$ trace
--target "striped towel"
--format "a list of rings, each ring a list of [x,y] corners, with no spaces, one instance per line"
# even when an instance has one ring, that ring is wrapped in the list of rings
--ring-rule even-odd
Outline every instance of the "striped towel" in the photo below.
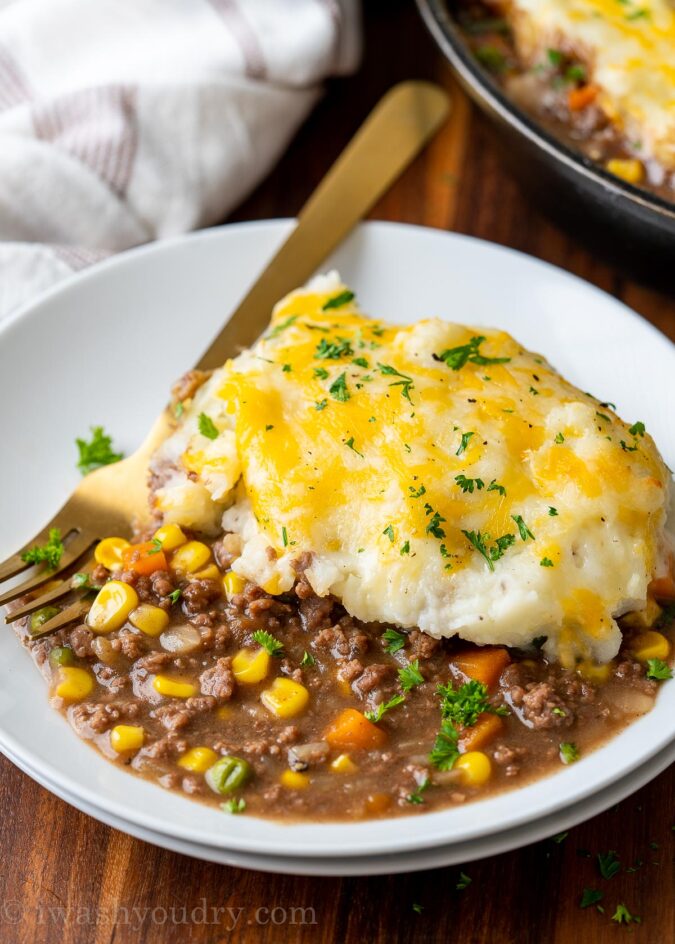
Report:
[[[353,70],[360,56],[357,0],[0,0],[0,317],[74,271],[128,247],[221,221],[268,172],[317,98],[323,78]]]

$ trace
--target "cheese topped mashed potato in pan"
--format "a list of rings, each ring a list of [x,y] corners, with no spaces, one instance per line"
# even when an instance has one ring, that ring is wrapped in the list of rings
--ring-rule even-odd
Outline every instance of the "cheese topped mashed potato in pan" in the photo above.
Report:
[[[588,65],[588,79],[598,91],[597,103],[611,120],[645,157],[653,157],[668,170],[675,170],[675,8],[671,0],[507,0],[495,4],[504,11],[513,29],[519,55],[532,65],[546,59],[547,50],[557,50],[583,60]]]
[[[566,382],[543,357],[529,352],[503,331],[472,328],[431,318],[403,327],[365,318],[348,289],[332,273],[281,300],[264,337],[212,375],[184,405],[178,427],[153,458],[156,510],[165,520],[210,533],[222,530],[240,535],[241,552],[232,569],[275,595],[289,590],[302,570],[317,595],[334,594],[357,619],[418,628],[435,637],[458,635],[471,643],[521,646],[546,635],[545,653],[571,666],[576,658],[611,659],[620,647],[619,615],[646,607],[649,581],[666,571],[671,542],[665,527],[672,478],[642,422],[625,423],[612,408]]]

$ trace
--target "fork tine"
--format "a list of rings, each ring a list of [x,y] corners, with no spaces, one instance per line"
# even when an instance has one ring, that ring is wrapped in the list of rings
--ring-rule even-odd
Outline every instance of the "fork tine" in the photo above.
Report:
[[[5,615],[5,622],[10,623],[15,621],[32,613],[50,603],[61,598],[74,590],[71,583],[71,576],[60,582],[58,586],[23,605],[13,610],[9,613]],[[78,572],[89,574],[93,569],[96,562],[92,559],[80,568]]]
[[[76,620],[90,609],[90,603],[83,598],[80,598],[50,620],[46,622],[38,629],[30,633],[30,638],[35,639],[49,634]]]
[[[0,606],[18,598],[58,576],[87,551],[97,539],[91,532],[83,531],[69,541],[63,553],[58,567],[54,571],[44,567],[36,576],[25,581],[0,596]]]

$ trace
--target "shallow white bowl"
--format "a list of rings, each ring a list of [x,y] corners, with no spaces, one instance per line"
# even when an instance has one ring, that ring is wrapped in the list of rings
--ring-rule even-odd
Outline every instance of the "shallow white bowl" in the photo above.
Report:
[[[16,316],[0,333],[0,397],[5,405],[0,423],[4,451],[0,460],[1,514],[0,556],[8,554],[38,530],[76,483],[74,438],[102,422],[126,452],[134,449],[163,403],[170,384],[198,355],[288,230],[288,221],[228,226],[127,253],[78,276]],[[584,800],[648,762],[674,738],[675,683],[663,684],[655,709],[600,749],[552,777],[481,802],[427,815],[359,823],[287,825],[245,817],[229,817],[134,777],[95,755],[48,706],[43,682],[8,628],[0,637],[3,685],[0,691],[0,748],[28,770],[39,771],[56,791],[123,823],[199,846],[284,857],[375,856],[464,843],[537,820]],[[614,401],[623,417],[646,422],[671,466],[674,462],[675,349],[658,331],[611,297],[564,272],[514,252],[465,237],[408,226],[374,223],[362,226],[326,266],[337,266],[369,314],[398,323],[430,315],[509,330],[530,348],[540,350],[577,385]]]

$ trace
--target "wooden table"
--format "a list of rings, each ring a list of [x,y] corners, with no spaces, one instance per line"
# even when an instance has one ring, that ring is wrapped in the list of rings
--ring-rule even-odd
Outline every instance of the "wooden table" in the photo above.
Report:
[[[162,851],[101,825],[57,800],[0,757],[0,944],[215,944],[219,942],[413,942],[467,944],[601,944],[626,939],[639,944],[665,944],[674,939],[672,849],[675,776],[668,772],[615,808],[575,829],[560,843],[547,840],[518,851],[465,866],[472,883],[463,891],[456,890],[459,867],[399,876],[344,880],[283,877],[221,867]],[[499,151],[485,123],[454,88],[454,120],[372,213],[375,218],[402,221],[470,234],[518,248],[576,273],[623,299],[675,339],[675,301],[624,279],[540,216],[502,169]],[[294,215],[381,93],[399,78],[426,77],[452,88],[450,74],[408,1],[366,0],[367,60],[358,76],[334,83],[271,176],[235,215],[237,220]],[[616,849],[624,869],[642,860],[642,867],[606,880],[599,876],[595,854]],[[584,886],[603,891],[605,914],[578,906]],[[619,902],[642,917],[642,924],[619,928],[610,918]]]

